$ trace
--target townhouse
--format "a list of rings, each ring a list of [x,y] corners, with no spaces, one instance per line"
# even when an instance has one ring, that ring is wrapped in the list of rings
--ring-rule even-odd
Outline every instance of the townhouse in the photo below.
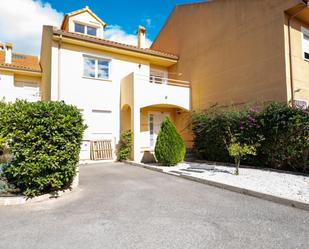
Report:
[[[94,159],[115,160],[115,153],[121,132],[131,129],[134,135],[132,159],[136,161],[146,161],[153,160],[153,153],[156,140],[162,121],[168,116],[172,119],[189,149],[192,145],[187,115],[192,111],[200,111],[214,104],[225,105],[250,103],[275,100],[289,103],[300,108],[307,108],[309,99],[309,9],[307,0],[215,0],[176,6],[150,48],[146,48],[145,40],[146,30],[143,26],[138,26],[138,43],[134,46],[114,42],[104,38],[106,23],[93,13],[88,7],[66,14],[60,27],[44,26],[40,58],[34,56],[12,53],[12,44],[5,44],[0,47],[0,97],[5,96],[7,100],[13,101],[17,98],[48,101],[62,101],[77,106],[83,116],[88,127],[84,135],[80,159]]]
[[[115,155],[104,156],[104,148],[94,148],[96,141],[111,141],[112,150],[115,151],[121,133],[126,130],[131,129],[134,135],[134,152],[132,156],[134,160],[139,161],[151,158],[160,126],[165,117],[169,116],[175,123],[180,131],[184,130],[182,119],[185,113],[190,112],[190,86],[189,82],[168,78],[168,68],[177,63],[179,56],[145,48],[145,28],[138,26],[138,42],[137,46],[126,45],[104,39],[104,31],[106,24],[87,7],[65,15],[60,29],[49,26],[43,26],[41,57],[41,66],[43,72],[41,86],[42,100],[62,101],[77,106],[82,113],[88,127],[85,133],[82,148],[81,159],[90,159],[115,159]],[[103,150],[103,156],[95,153],[98,149]],[[104,144],[100,147],[109,146]]]

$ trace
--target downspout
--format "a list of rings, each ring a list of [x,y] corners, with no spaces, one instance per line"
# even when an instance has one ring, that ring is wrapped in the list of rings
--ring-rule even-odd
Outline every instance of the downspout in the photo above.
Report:
[[[293,108],[295,106],[295,102],[294,85],[293,73],[292,54],[291,35],[291,21],[304,10],[304,9],[309,8],[309,1],[305,2],[304,0],[305,5],[298,11],[292,15],[288,17],[288,37],[289,55],[289,60],[290,78],[291,97],[291,102]]]
[[[60,35],[60,37],[58,45],[58,83],[57,100],[60,101],[61,99],[60,95],[61,91],[60,92],[61,82],[61,51],[62,39],[62,35]]]

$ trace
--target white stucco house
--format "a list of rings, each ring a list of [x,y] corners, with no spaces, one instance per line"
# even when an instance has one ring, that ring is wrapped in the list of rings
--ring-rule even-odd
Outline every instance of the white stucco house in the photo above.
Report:
[[[134,46],[119,43],[104,39],[104,31],[106,24],[87,7],[65,15],[60,28],[48,26],[43,27],[41,55],[42,78],[40,88],[42,100],[64,101],[68,104],[72,104],[78,107],[82,114],[88,127],[84,135],[84,141],[82,146],[81,159],[90,159],[92,144],[98,141],[106,140],[111,142],[113,152],[111,157],[105,159],[116,159],[115,151],[122,131],[132,129],[134,136],[134,152],[131,158],[137,161],[145,160],[152,153],[160,126],[166,115],[170,116],[181,133],[185,136],[184,114],[190,110],[190,86],[189,82],[170,79],[167,68],[177,63],[177,56],[145,48],[145,28],[139,26],[138,31],[138,44]]]

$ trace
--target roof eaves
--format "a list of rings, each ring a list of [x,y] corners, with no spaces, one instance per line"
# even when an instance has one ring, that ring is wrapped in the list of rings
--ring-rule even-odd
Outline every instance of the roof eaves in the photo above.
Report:
[[[23,66],[13,65],[15,64],[0,63],[0,70],[1,68],[8,69],[12,69],[26,71],[38,73],[42,73],[42,70],[41,69],[39,70],[32,68]]]
[[[77,39],[85,41],[113,47],[121,49],[130,50],[134,52],[136,52],[160,57],[175,60],[179,60],[178,56],[160,51],[149,49],[142,49],[135,46],[125,44],[100,38],[87,36],[86,35],[78,34],[61,30],[57,29],[53,29],[54,35],[59,35],[70,38]]]

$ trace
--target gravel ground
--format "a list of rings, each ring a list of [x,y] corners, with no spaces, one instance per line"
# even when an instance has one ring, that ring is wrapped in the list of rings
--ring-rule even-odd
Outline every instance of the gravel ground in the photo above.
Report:
[[[294,173],[279,172],[267,170],[248,168],[241,168],[239,177],[234,174],[236,168],[225,166],[215,166],[204,163],[182,163],[172,167],[166,167],[151,165],[151,166],[163,169],[164,172],[181,173],[204,179],[210,180],[234,186],[248,189],[278,196],[298,201],[309,203],[309,176],[300,175],[292,174]]]

